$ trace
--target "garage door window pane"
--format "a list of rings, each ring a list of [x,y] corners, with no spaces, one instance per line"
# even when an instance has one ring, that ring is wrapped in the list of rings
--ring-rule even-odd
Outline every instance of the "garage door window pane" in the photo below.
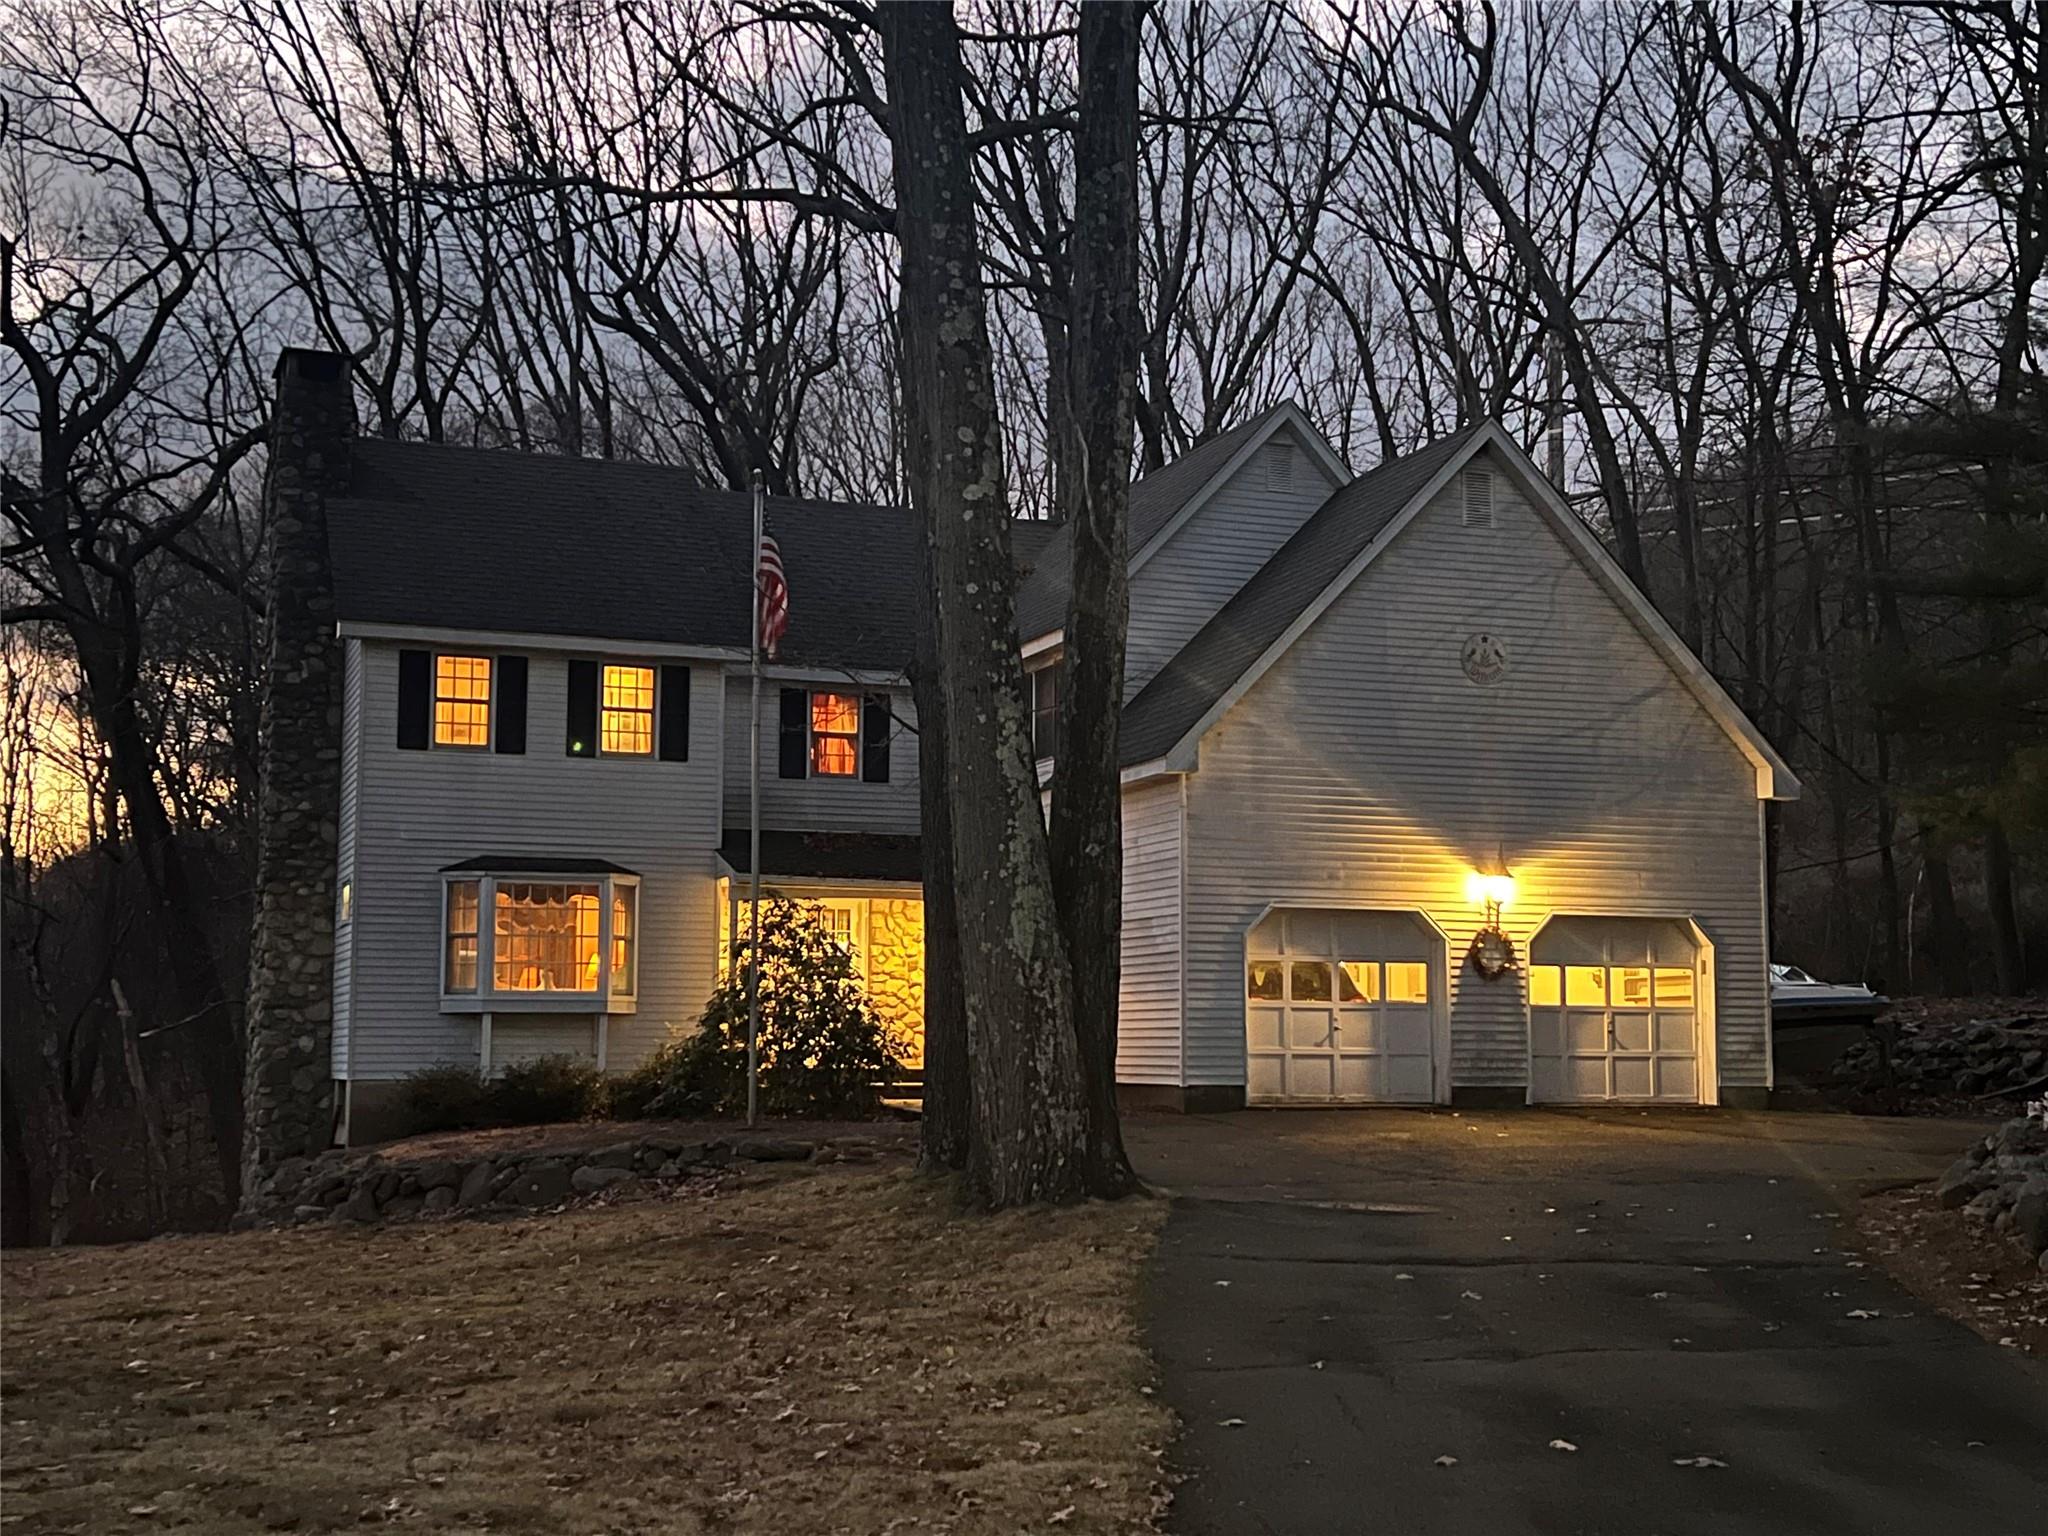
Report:
[[[1291,998],[1296,1001],[1313,1002],[1329,1002],[1332,998],[1331,967],[1324,961],[1294,961],[1290,968]]]
[[[1388,963],[1385,967],[1385,996],[1389,1003],[1421,1004],[1428,1002],[1428,968],[1425,963],[1415,962]]]
[[[1248,999],[1258,1001],[1277,1001],[1283,998],[1282,968],[1278,961],[1253,961],[1248,964]]]
[[[1596,1008],[1604,1007],[1606,1002],[1606,969],[1598,966],[1566,966],[1565,971],[1565,994],[1567,1006],[1573,1007]]]
[[[1651,1002],[1651,971],[1646,967],[1617,967],[1612,970],[1610,980],[1613,1005],[1618,1008],[1647,1009]]]
[[[1659,1008],[1691,1008],[1694,1004],[1694,976],[1692,970],[1684,968],[1660,968],[1655,971],[1655,1001]]]
[[[1529,968],[1529,994],[1531,1006],[1557,1008],[1562,1002],[1562,984],[1560,968],[1556,966],[1539,965]]]
[[[1346,1003],[1375,1003],[1381,1001],[1380,976],[1379,966],[1372,962],[1340,962],[1339,971],[1339,1001]]]

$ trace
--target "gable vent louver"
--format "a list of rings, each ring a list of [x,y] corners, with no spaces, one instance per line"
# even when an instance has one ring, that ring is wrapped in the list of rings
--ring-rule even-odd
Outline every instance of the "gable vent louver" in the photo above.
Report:
[[[1292,443],[1278,442],[1270,445],[1266,452],[1267,483],[1270,490],[1283,491],[1292,489],[1295,481],[1295,451]]]
[[[1490,528],[1494,527],[1493,478],[1492,472],[1481,470],[1468,470],[1463,477],[1462,525],[1469,528]]]

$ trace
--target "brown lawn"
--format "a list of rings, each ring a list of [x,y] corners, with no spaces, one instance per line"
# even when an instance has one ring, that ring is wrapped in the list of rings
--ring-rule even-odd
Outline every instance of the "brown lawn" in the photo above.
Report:
[[[898,1167],[750,1172],[653,1198],[516,1219],[266,1232],[5,1257],[4,1524],[34,1531],[331,1531],[383,1523],[417,1531],[630,1532],[1134,1531],[1150,1528],[1169,1417],[1147,1390],[1151,1368],[1136,1339],[1135,1284],[1163,1212],[1155,1201],[981,1217],[955,1214],[945,1191]]]

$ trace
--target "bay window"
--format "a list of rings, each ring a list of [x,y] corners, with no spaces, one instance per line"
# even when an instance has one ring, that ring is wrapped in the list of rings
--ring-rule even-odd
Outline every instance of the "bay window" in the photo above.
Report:
[[[636,991],[638,877],[614,871],[577,875],[510,869],[449,878],[444,883],[443,1007],[454,1011],[503,1009],[543,1005],[585,1010],[630,1011]]]

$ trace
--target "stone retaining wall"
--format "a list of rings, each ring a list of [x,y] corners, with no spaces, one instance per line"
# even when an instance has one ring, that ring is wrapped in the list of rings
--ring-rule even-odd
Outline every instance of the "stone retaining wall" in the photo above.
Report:
[[[1939,1204],[1951,1208],[1961,1207],[1967,1216],[1986,1224],[1992,1231],[2011,1240],[2044,1271],[2048,1271],[2048,1109],[2037,1108],[2035,1112],[2010,1120],[1972,1146],[1942,1177],[1935,1188]]]
[[[707,1140],[680,1132],[672,1137],[643,1133],[630,1140],[592,1149],[511,1151],[468,1158],[427,1158],[398,1162],[337,1151],[283,1161],[253,1195],[245,1222],[376,1222],[434,1214],[545,1209],[636,1181],[663,1183],[709,1175],[736,1162],[870,1162],[886,1150],[875,1142],[756,1137]]]

